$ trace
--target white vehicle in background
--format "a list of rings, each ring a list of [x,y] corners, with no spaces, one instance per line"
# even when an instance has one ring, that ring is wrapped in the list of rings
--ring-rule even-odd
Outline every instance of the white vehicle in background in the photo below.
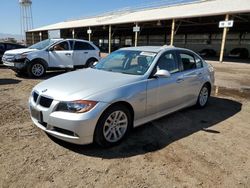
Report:
[[[28,48],[19,49],[15,50],[10,50],[5,52],[2,58],[3,64],[7,66],[13,70],[18,73],[25,73],[27,72],[30,77],[40,77],[44,75],[47,70],[60,69],[71,69],[79,67],[87,67],[92,66],[94,62],[99,61],[100,57],[100,50],[92,43],[88,41],[75,39],[48,39],[32,45]]]

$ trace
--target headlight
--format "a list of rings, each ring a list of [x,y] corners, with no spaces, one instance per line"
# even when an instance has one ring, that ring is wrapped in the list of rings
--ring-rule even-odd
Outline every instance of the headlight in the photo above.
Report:
[[[24,54],[19,54],[15,56],[15,59],[22,59],[26,58],[28,54],[26,53],[22,53]]]
[[[56,110],[57,111],[62,111],[74,113],[83,113],[91,110],[97,103],[96,101],[79,100],[75,101],[67,102],[60,102],[57,107]]]

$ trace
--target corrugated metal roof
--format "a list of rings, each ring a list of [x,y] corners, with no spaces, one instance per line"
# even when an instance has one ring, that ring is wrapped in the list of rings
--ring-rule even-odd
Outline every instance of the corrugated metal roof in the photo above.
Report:
[[[98,26],[105,25],[112,25],[117,24],[130,23],[163,20],[175,19],[196,17],[213,16],[218,15],[238,13],[243,13],[250,12],[250,0],[205,0],[199,2],[184,4],[173,6],[154,8],[137,11],[130,11],[118,12],[115,14],[106,15],[83,19],[78,20],[66,21],[46,26],[34,29],[29,31],[29,32],[49,30],[62,29],[84,27]]]

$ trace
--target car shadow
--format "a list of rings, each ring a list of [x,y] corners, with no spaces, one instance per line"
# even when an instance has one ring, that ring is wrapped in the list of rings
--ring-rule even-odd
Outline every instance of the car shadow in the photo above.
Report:
[[[8,67],[2,64],[1,63],[0,61],[0,69],[8,69]]]
[[[21,82],[21,80],[13,79],[4,79],[0,78],[0,85],[6,85],[13,84],[17,84]]]
[[[201,109],[197,109],[193,107],[184,109],[156,120],[134,129],[123,142],[118,145],[111,148],[101,148],[93,144],[84,146],[75,145],[60,140],[50,136],[50,138],[58,144],[68,149],[77,153],[89,156],[109,159],[118,158],[124,158],[144,154],[150,152],[156,151],[166,147],[170,144],[181,139],[191,135],[199,131],[204,131],[210,134],[220,134],[220,132],[211,128],[215,125],[233,116],[240,111],[242,104],[233,100],[215,97],[211,97],[209,103],[206,108]]]

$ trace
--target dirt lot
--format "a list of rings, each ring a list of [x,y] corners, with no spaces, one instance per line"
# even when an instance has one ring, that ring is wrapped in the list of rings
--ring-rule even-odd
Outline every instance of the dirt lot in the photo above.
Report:
[[[250,95],[249,91],[250,83],[250,65],[242,64],[220,64],[212,62],[216,70],[216,82],[218,86],[208,106],[204,109],[200,110],[189,108],[170,115],[136,129],[132,133],[121,145],[108,149],[101,149],[94,145],[84,146],[71,145],[51,138],[33,125],[29,117],[27,105],[28,97],[33,86],[42,80],[37,80],[18,77],[11,71],[0,66],[0,187],[250,187]],[[237,90],[224,88],[224,87],[237,88]],[[48,77],[56,75],[52,73]]]

